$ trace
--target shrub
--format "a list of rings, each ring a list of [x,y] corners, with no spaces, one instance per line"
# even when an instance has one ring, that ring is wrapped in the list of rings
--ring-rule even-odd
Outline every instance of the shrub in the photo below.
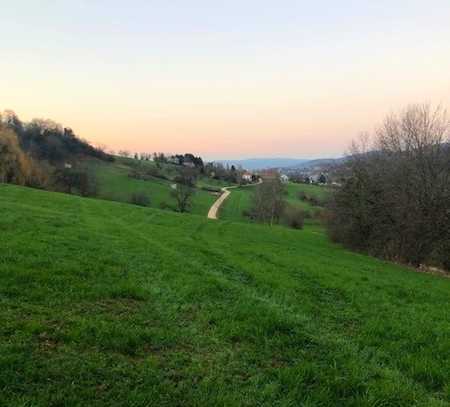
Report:
[[[307,198],[307,194],[303,191],[298,191],[297,195],[298,199],[303,200],[301,201],[306,201],[308,197]]]
[[[252,218],[252,214],[251,210],[247,209],[244,209],[242,212],[242,214],[243,216],[248,218]]]
[[[221,188],[217,187],[209,186],[202,186],[201,189],[208,192],[219,193],[221,192]]]
[[[161,201],[159,205],[159,208],[165,210],[170,208],[170,205],[165,201]]]
[[[313,219],[318,221],[321,223],[325,223],[326,225],[327,215],[327,211],[323,208],[317,207],[319,208],[314,208],[314,210],[308,215]]]
[[[131,200],[130,202],[135,205],[142,206],[149,206],[150,204],[150,198],[143,192],[136,192],[132,194]]]
[[[146,169],[146,175],[153,177],[161,177],[161,174],[157,167],[151,167]]]
[[[309,205],[322,207],[326,205],[326,200],[320,198],[309,194],[304,191],[298,191],[297,195],[298,199],[309,203]]]
[[[142,175],[141,172],[135,169],[133,169],[128,175],[129,178],[138,179],[138,180],[142,179]]]
[[[306,216],[305,211],[301,209],[291,205],[287,205],[284,209],[282,217],[282,223],[294,229],[302,229],[304,224],[304,220]]]

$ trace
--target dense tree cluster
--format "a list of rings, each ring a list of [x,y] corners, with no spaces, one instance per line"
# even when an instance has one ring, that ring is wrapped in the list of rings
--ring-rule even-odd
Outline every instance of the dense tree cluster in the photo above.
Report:
[[[69,192],[75,192],[85,195],[91,194],[94,189],[91,182],[89,186],[89,176],[80,170],[71,169],[71,163],[83,157],[93,157],[104,160],[113,160],[112,156],[106,153],[102,149],[96,148],[76,136],[71,129],[65,128],[50,120],[34,119],[28,123],[23,123],[13,111],[5,111],[0,116],[0,181],[64,191]]]
[[[5,128],[0,123],[0,182],[31,186],[41,186],[47,183],[47,178],[44,172],[34,160],[24,153],[20,146],[17,136],[13,130]]]
[[[200,156],[196,156],[191,153],[187,153],[183,154],[178,154],[174,155],[169,158],[170,162],[180,165],[184,165],[193,167],[197,168],[201,171],[203,171],[204,165],[202,158]]]
[[[246,182],[242,178],[242,174],[245,173],[243,169],[234,165],[224,165],[221,163],[210,162],[205,165],[204,173],[210,177],[217,180],[221,180],[230,183],[240,184]]]
[[[346,164],[347,179],[341,188],[337,189],[332,200],[329,230],[332,237],[352,248],[368,252],[377,256],[409,263],[416,266],[429,263],[450,269],[450,162],[449,123],[446,113],[440,108],[433,111],[429,106],[421,106],[413,105],[398,115],[389,116],[375,134],[374,145],[370,145],[366,135],[358,145],[353,146],[352,157]]]
[[[60,125],[50,120],[34,119],[28,123],[22,123],[14,113],[10,111],[5,114],[5,122],[7,126],[14,130],[17,135],[23,150],[36,159],[41,160],[45,160],[54,164],[76,157],[83,156],[90,156],[105,160],[112,160],[111,156],[100,149],[94,147],[87,142],[77,137],[70,128],[64,128]]]

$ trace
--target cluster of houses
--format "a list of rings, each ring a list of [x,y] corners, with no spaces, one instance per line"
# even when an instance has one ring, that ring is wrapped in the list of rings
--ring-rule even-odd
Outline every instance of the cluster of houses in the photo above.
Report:
[[[249,171],[242,172],[242,180],[246,182],[253,182],[261,178],[266,180],[275,179],[279,179],[283,183],[288,183],[291,179],[288,175],[277,170],[272,169],[260,171],[253,173]],[[317,173],[312,173],[294,176],[292,179],[293,182],[299,182],[311,184],[317,184],[322,185],[329,184],[328,175],[323,172],[315,172]],[[333,182],[330,184],[338,186],[340,184]]]
[[[289,181],[289,177],[286,175],[274,170],[266,170],[262,171],[256,172],[253,173],[249,171],[244,171],[241,176],[242,180],[246,182],[254,182],[260,179],[274,179],[278,178],[282,183],[286,183]]]

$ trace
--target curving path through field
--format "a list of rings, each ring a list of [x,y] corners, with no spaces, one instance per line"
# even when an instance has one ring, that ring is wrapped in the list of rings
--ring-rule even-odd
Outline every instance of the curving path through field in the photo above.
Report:
[[[220,208],[223,203],[228,197],[231,194],[230,189],[241,187],[253,186],[262,183],[262,182],[261,178],[257,183],[243,185],[241,186],[234,186],[224,187],[221,189],[222,193],[218,199],[214,202],[209,211],[207,217],[209,219],[218,219],[218,212]]]

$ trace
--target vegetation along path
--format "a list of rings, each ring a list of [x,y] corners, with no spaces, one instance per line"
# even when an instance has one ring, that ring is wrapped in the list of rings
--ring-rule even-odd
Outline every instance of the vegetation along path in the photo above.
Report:
[[[239,187],[237,186],[230,186],[228,187],[224,187],[221,189],[222,193],[219,197],[213,204],[210,209],[207,216],[208,219],[218,219],[218,212],[221,206],[231,193],[229,190],[235,188]],[[246,186],[252,186],[256,184],[246,184],[248,185],[243,185]],[[262,183],[261,179],[258,183]]]

